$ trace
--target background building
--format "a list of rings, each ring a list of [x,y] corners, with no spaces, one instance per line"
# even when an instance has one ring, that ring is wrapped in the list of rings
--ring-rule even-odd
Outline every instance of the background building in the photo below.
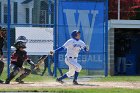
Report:
[[[111,75],[136,75],[140,74],[140,62],[139,56],[140,58],[140,44],[139,46],[140,40],[140,21],[139,23],[140,15],[140,1],[138,0],[119,0],[113,1],[115,0],[109,0],[109,38],[109,59],[109,71]]]
[[[33,1],[29,0],[28,1],[27,3],[27,0],[11,0],[11,24],[19,24],[32,23],[32,13],[33,5]],[[5,25],[7,22],[7,14],[8,16],[7,7],[7,1],[5,0],[0,0],[0,16],[1,14],[0,19],[0,21],[1,25]]]
[[[24,24],[53,24],[54,21],[52,20],[54,19],[53,16],[54,15],[53,12],[55,10],[53,10],[54,5],[52,0],[51,1],[51,2],[48,0],[11,0],[11,24],[15,25]],[[0,23],[2,26],[6,26],[7,20],[7,14],[8,16],[7,7],[7,1],[5,0],[0,0]],[[50,3],[52,4],[49,4]]]

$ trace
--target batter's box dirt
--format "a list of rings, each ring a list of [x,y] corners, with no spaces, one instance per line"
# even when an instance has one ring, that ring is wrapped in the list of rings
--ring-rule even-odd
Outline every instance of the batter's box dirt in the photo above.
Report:
[[[140,82],[78,82],[81,84],[77,85],[73,85],[72,82],[65,82],[64,84],[60,84],[56,82],[33,82],[35,83],[31,82],[28,82],[24,84],[20,84],[13,82],[10,84],[0,84],[0,89],[5,88],[11,88],[9,89],[14,88],[31,88],[29,87],[34,88],[77,88],[75,89],[80,88],[125,88],[136,89],[140,89]]]

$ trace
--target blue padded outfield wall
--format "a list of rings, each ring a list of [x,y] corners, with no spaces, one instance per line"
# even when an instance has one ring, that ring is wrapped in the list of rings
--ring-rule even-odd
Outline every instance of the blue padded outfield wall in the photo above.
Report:
[[[80,52],[79,59],[78,57],[78,62],[82,65],[83,69],[103,70],[104,70],[105,64],[105,24],[105,2],[107,1],[101,0],[97,0],[90,2],[82,0],[80,1],[71,1],[67,0],[63,1],[59,0],[58,7],[58,47],[62,46],[71,36],[70,36],[72,31],[76,29],[81,31],[82,38],[81,38],[88,46],[89,44],[90,49],[89,53]],[[66,64],[64,63],[65,55],[66,51],[60,51],[62,52],[58,52],[58,67],[61,68],[67,68]]]

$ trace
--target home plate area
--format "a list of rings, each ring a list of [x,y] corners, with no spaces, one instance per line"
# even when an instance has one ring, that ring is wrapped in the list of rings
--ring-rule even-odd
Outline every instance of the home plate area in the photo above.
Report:
[[[12,84],[2,84],[0,85],[2,89],[3,88],[11,88],[9,89],[14,88],[12,89],[17,88],[15,89],[22,88],[76,88],[74,89],[81,88],[125,88],[136,89],[140,89],[140,82],[85,82],[81,81],[81,83],[79,80],[79,85],[73,85],[71,81],[65,80],[65,83],[63,84],[61,84],[57,82],[27,82],[27,83],[25,82],[24,84],[20,84],[13,82],[10,83]]]

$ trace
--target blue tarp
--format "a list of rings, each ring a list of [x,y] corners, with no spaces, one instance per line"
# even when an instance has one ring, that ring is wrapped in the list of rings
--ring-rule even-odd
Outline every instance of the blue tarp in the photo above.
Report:
[[[71,32],[76,29],[80,30],[82,35],[82,38],[81,38],[86,44],[90,46],[90,50],[89,53],[80,52],[79,59],[78,57],[78,62],[81,64],[84,69],[97,69],[102,70],[104,69],[105,59],[105,20],[105,3],[104,1],[96,2],[98,1],[89,2],[85,2],[75,1],[77,2],[71,1],[73,2],[65,1],[61,2],[60,0],[58,7],[58,45],[59,47],[63,45],[70,37]],[[66,50],[58,53],[58,64],[59,68],[67,68],[67,67],[64,62]]]

